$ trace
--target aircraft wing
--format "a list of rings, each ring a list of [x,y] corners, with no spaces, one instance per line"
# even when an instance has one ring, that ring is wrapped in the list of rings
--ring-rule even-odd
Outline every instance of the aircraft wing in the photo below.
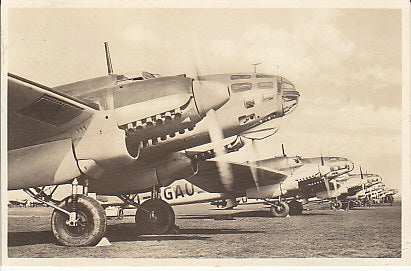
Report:
[[[43,143],[45,139],[62,134],[67,132],[75,126],[85,121],[95,112],[99,110],[99,105],[87,101],[78,99],[40,84],[28,80],[13,74],[8,74],[8,149],[10,150],[28,146],[35,144]]]
[[[251,171],[251,167],[255,167],[258,186],[264,186],[277,184],[283,181],[287,176],[285,173],[264,167],[247,164],[243,164],[228,162],[232,172],[233,179],[233,191],[244,191],[245,189],[257,187]],[[215,193],[221,193],[226,191],[221,181],[216,161],[206,161],[200,160],[198,163],[198,173],[187,179],[191,183],[208,192]]]

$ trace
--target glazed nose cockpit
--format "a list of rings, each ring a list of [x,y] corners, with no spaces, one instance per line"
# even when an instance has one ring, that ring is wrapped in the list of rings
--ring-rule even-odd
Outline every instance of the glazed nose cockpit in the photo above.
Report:
[[[342,171],[349,172],[353,170],[354,168],[354,163],[349,160],[345,158],[331,158],[330,161],[330,170],[333,171]]]
[[[281,95],[282,99],[282,110],[284,115],[288,114],[293,111],[296,107],[298,103],[298,100],[300,95],[298,91],[296,91],[294,84],[290,82],[290,81],[283,77],[278,77],[278,90]]]

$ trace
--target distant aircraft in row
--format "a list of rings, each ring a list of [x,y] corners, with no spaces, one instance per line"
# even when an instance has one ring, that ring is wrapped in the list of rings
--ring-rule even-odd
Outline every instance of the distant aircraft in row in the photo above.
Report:
[[[231,193],[227,193],[221,183],[217,181],[219,177],[216,161],[202,161],[199,165],[197,174],[184,180],[175,181],[170,186],[162,188],[160,196],[172,206],[205,202],[211,202],[215,205],[221,206],[225,209],[230,209],[234,207],[242,200],[256,199],[265,204],[271,206],[270,211],[273,216],[282,217],[289,215],[298,215],[303,213],[303,203],[307,203],[312,199],[329,200],[333,209],[347,208],[369,204],[369,199],[374,201],[378,198],[382,202],[393,202],[393,196],[397,191],[390,189],[385,189],[380,176],[373,174],[363,174],[360,167],[360,174],[350,174],[354,167],[353,163],[346,158],[336,157],[323,157],[303,158],[299,156],[287,157],[283,151],[283,156],[278,156],[273,158],[243,163],[231,163],[235,186]],[[136,201],[142,202],[151,196],[145,193],[136,196]],[[108,198],[104,198],[105,204],[110,206]],[[252,171],[244,167],[254,168],[254,177]],[[151,233],[141,228],[140,232]],[[120,203],[121,207],[127,207]]]
[[[331,197],[331,193],[336,187],[335,180],[336,178],[353,170],[354,166],[352,162],[345,158],[339,157],[322,157],[303,158],[299,156],[289,157],[285,154],[283,149],[283,155],[272,158],[242,163],[227,162],[231,167],[232,176],[235,181],[231,190],[227,191],[219,179],[218,160],[209,160],[213,158],[212,151],[188,153],[198,158],[207,156],[208,159],[200,159],[197,164],[197,173],[183,180],[176,181],[169,186],[162,189],[161,197],[171,205],[199,203],[197,202],[217,201],[224,202],[224,208],[229,209],[237,206],[237,198],[257,199],[271,206],[270,210],[273,216],[282,217],[290,214],[295,215],[301,214],[303,210],[302,202],[314,197]],[[136,200],[141,201],[150,196],[142,194]]]

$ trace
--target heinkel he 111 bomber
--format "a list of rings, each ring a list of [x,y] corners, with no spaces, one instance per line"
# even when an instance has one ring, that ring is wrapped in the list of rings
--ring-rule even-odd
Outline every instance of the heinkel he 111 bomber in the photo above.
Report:
[[[107,220],[103,207],[91,195],[115,195],[128,204],[134,205],[137,209],[135,217],[137,226],[149,229],[153,233],[165,233],[174,225],[175,215],[169,204],[159,198],[159,188],[170,185],[175,180],[191,177],[197,173],[199,160],[207,159],[206,154],[182,152],[187,149],[212,142],[214,152],[217,156],[242,147],[241,139],[226,146],[222,139],[234,136],[240,137],[246,132],[248,137],[277,129],[275,120],[291,112],[298,105],[299,93],[290,81],[277,75],[253,73],[246,73],[200,76],[191,79],[185,75],[164,76],[143,72],[141,76],[127,77],[113,73],[107,43],[106,45],[108,75],[51,88],[12,74],[8,74],[8,190],[22,189],[35,199],[54,208],[51,220],[52,232],[59,243],[70,246],[94,245],[105,235]],[[236,180],[230,172],[230,164],[217,162],[221,181],[228,192]],[[58,186],[64,184],[71,184],[71,192],[64,200],[57,200],[54,194]],[[137,194],[151,191],[151,198],[141,203],[134,200]]]

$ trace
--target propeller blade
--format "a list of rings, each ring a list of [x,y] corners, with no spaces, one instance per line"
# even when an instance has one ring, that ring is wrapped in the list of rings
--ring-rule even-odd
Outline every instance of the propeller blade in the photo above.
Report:
[[[214,150],[216,158],[216,162],[220,177],[221,182],[224,187],[227,191],[232,191],[233,187],[233,176],[230,165],[226,160],[225,156],[226,152],[224,146],[225,145],[223,140],[224,138],[222,130],[219,124],[217,116],[215,110],[212,109],[207,112],[206,116],[208,128],[209,136],[210,136],[211,144]]]
[[[257,170],[257,163],[258,155],[256,145],[254,139],[251,139],[251,144],[248,146],[251,146],[250,155],[251,155],[250,164],[250,169],[253,180],[255,185],[257,189],[258,190],[260,186],[259,183],[258,175]]]
[[[324,166],[324,159],[322,153],[321,151],[321,153],[321,166]]]
[[[329,181],[327,175],[327,173],[325,174],[322,173],[323,165],[320,167],[319,165],[318,168],[319,174],[322,179],[323,180],[327,191],[328,197],[329,198],[331,197]]]
[[[207,62],[204,58],[205,54],[202,44],[200,42],[201,39],[198,37],[198,33],[195,33],[191,38],[191,49],[192,47],[191,54],[191,58],[193,62],[194,70],[194,76],[195,80],[199,80],[199,76],[202,75],[206,74],[208,67]]]
[[[282,153],[285,158],[286,156],[284,146],[284,144],[281,144],[282,149]]]
[[[333,190],[336,191],[338,190],[337,180],[335,179],[334,178],[331,182],[333,185]]]
[[[331,198],[331,194],[329,181],[327,177],[325,177],[327,176],[323,177],[324,182],[327,192],[328,198]]]

